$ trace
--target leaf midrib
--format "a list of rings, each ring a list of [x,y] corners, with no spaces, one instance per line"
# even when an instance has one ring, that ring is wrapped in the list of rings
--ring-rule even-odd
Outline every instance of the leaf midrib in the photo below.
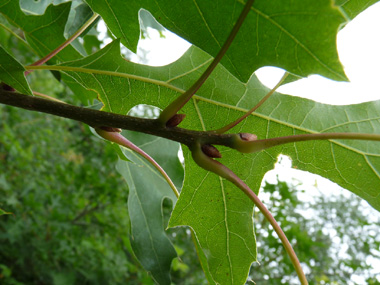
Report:
[[[143,215],[144,221],[144,222],[149,233],[149,238],[151,247],[154,253],[156,261],[157,264],[158,262],[160,269],[160,271],[163,272],[161,265],[162,264],[158,261],[160,260],[156,251],[153,240],[152,235],[151,229],[148,225],[147,218],[143,206],[142,208],[141,198],[138,194],[138,192],[136,186],[132,177],[133,177],[130,169],[128,164],[126,164],[126,168],[128,169],[128,173],[131,178],[130,180],[133,185],[135,189],[134,193],[138,201],[140,210]]]

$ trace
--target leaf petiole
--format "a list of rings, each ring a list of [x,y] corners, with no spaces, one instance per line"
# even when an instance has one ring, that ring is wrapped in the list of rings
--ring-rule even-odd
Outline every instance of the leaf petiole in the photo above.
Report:
[[[218,133],[220,134],[224,133],[230,129],[237,125],[246,118],[259,108],[277,89],[282,84],[289,74],[290,73],[286,72],[285,73],[275,87],[270,90],[254,107],[249,110],[242,116],[233,122],[213,132]]]
[[[380,141],[380,134],[350,133],[317,133],[315,134],[305,134],[295,135],[280,137],[265,139],[248,141],[242,139],[240,135],[235,135],[231,142],[230,147],[244,153],[249,153],[256,152],[273,147],[284,144],[297,142],[319,140],[341,139],[358,140]]]
[[[164,124],[176,114],[191,98],[203,84],[221,60],[227,51],[230,46],[243,23],[250,10],[250,9],[253,4],[254,0],[248,0],[243,9],[238,19],[233,28],[226,41],[214,59],[203,74],[201,76],[188,90],[177,98],[166,107],[161,113],[157,120],[163,124]]]
[[[179,197],[179,193],[174,184],[168,175],[156,161],[150,156],[140,148],[135,145],[118,132],[116,131],[107,131],[100,128],[95,128],[95,131],[103,138],[109,141],[116,143],[134,151],[142,156],[157,169],[167,182],[172,189],[177,198]],[[190,227],[193,242],[194,242],[196,250],[198,256],[200,256],[199,250],[199,244],[196,237],[194,230]]]
[[[36,91],[32,91],[33,93],[33,95],[43,98],[54,101],[65,104],[67,103],[63,101],[58,99],[42,93]]]
[[[94,14],[94,15],[81,27],[69,38],[63,43],[58,47],[52,51],[47,55],[39,60],[30,65],[31,66],[38,66],[43,64],[49,60],[57,54],[66,47],[79,36],[97,19],[99,15],[95,13]],[[26,75],[32,72],[34,70],[29,70],[25,72],[25,76]]]
[[[177,198],[179,197],[179,193],[171,179],[158,163],[150,156],[140,148],[134,144],[118,132],[114,131],[107,131],[100,128],[95,128],[95,131],[103,138],[107,140],[118,144],[132,150],[139,154],[143,157],[151,164],[157,169],[167,182],[173,191]]]
[[[268,220],[279,237],[287,253],[290,258],[300,280],[302,285],[308,284],[308,282],[303,271],[299,261],[291,245],[283,231],[269,211],[254,192],[233,172],[228,168],[224,165],[217,161],[209,157],[202,151],[201,144],[195,143],[191,148],[192,157],[197,164],[204,169],[212,172],[226,179],[231,182],[244,192],[249,198],[258,208],[263,214],[267,220]]]

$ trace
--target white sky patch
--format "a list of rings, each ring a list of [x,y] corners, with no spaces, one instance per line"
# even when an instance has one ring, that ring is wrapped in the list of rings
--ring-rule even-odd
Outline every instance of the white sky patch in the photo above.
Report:
[[[139,41],[138,45],[136,58],[132,58],[132,60],[138,61],[140,56],[142,57],[141,53],[145,53],[144,58],[148,61],[150,66],[163,66],[175,61],[179,59],[187,50],[191,45],[191,44],[169,31],[165,31],[165,37],[161,37],[159,32],[156,30],[148,27],[149,38],[146,38]]]

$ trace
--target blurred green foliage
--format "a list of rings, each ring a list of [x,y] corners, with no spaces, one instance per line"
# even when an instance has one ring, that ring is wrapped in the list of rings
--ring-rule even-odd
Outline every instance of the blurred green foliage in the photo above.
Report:
[[[1,216],[0,225],[0,284],[134,284],[152,284],[151,280],[133,256],[128,239],[129,225],[128,212],[126,207],[128,191],[126,184],[117,173],[114,166],[117,158],[111,146],[97,139],[86,126],[72,121],[22,110],[7,106],[0,106],[0,207],[5,211],[14,214]],[[33,90],[53,96],[74,104],[79,103],[66,88],[59,84],[50,72],[35,72],[28,77]],[[8,31],[2,28],[1,44],[23,63],[31,63],[37,59],[33,52],[16,37],[17,30]],[[1,17],[0,22],[6,26],[6,21]]]
[[[139,280],[136,285],[148,275],[141,269],[136,260],[132,257],[128,239],[129,223],[126,205],[128,191],[124,182],[114,170],[116,158],[112,148],[92,135],[88,128],[75,122],[7,107],[0,106],[0,206],[14,215],[2,216],[0,223],[0,263],[3,269],[3,282],[10,284],[16,280],[28,284],[82,284],[90,282],[92,284],[119,284],[128,281],[131,285],[135,280]]]

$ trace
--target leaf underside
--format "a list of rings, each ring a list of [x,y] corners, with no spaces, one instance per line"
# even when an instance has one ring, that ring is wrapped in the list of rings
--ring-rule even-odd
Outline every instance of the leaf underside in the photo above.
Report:
[[[216,283],[230,275],[230,282],[243,279],[247,276],[250,263],[255,260],[255,252],[252,232],[252,204],[227,182],[192,165],[193,163],[187,156],[185,162],[185,185],[171,218],[170,226],[189,225],[195,230],[201,246],[208,259],[210,271]],[[105,110],[124,114],[135,104],[150,104],[163,108],[174,98],[179,95],[178,90],[186,90],[201,74],[211,59],[207,54],[195,47],[190,48],[180,60],[167,66],[154,68],[125,61],[120,57],[119,42],[115,41],[97,53],[85,59],[65,64],[66,67],[81,67],[85,72],[66,72],[85,87],[96,91],[105,106]],[[240,154],[222,147],[219,148],[223,154],[221,162],[228,166],[257,193],[264,174],[272,168],[279,154],[285,154],[291,157],[296,168],[322,175],[365,199],[376,209],[380,209],[379,192],[380,186],[379,171],[380,167],[378,142],[361,141],[317,141],[286,145],[251,154]],[[373,133],[380,132],[379,118],[377,113],[379,101],[348,106],[334,106],[318,103],[305,99],[275,93],[260,109],[232,131],[256,133],[259,138],[265,138],[305,133],[328,132],[352,132]],[[268,91],[253,74],[246,84],[242,83],[222,67],[218,67],[190,103],[186,105],[183,111],[187,116],[181,127],[199,130],[210,130],[219,128],[240,116],[259,101]],[[146,78],[147,82],[121,77],[130,74],[136,75]],[[149,83],[148,78],[158,80],[160,85]],[[120,73],[118,77],[108,75],[109,71]],[[103,74],[96,74],[91,70],[104,70]],[[220,236],[219,244],[211,238],[215,236]],[[235,228],[236,219],[242,227]],[[228,195],[235,196],[230,201]],[[244,257],[241,252],[249,253]]]
[[[25,70],[23,66],[14,58],[6,51],[0,46],[0,82],[3,82],[19,91],[19,92],[27,94],[32,95],[32,92],[27,82],[24,74]]]
[[[375,3],[379,1],[377,0],[336,0],[336,5],[338,5],[347,16],[350,20],[354,19],[357,15]]]
[[[198,130],[209,130],[221,127],[234,120],[257,103],[268,91],[252,73],[257,68],[268,65],[278,66],[300,76],[317,73],[336,80],[346,80],[336,52],[336,34],[340,26],[370,5],[375,1],[337,1],[338,8],[329,1],[272,1],[257,0],[236,40],[219,67],[215,71],[185,108],[186,118],[181,127]],[[163,108],[183,91],[190,87],[202,73],[220,48],[237,18],[243,6],[242,1],[186,1],[174,4],[170,1],[129,1],[127,5],[119,1],[92,1],[87,3],[102,16],[113,33],[121,38],[124,45],[135,50],[140,33],[138,23],[138,11],[144,7],[164,26],[199,47],[192,47],[175,63],[162,67],[149,67],[128,62],[121,58],[119,41],[115,41],[95,54],[73,62],[61,64],[67,67],[82,67],[82,72],[67,71],[64,75],[78,95],[88,93],[88,98],[94,98],[95,92],[103,103],[106,111],[125,114],[135,105],[142,104],[154,105]],[[189,153],[185,148],[185,180],[183,190],[171,217],[170,226],[189,225],[195,230],[200,249],[207,258],[207,269],[214,282],[226,284],[243,283],[248,273],[250,265],[256,258],[256,247],[253,232],[251,202],[228,182],[197,167],[189,157]],[[253,154],[241,154],[223,147],[219,148],[223,155],[221,162],[227,165],[257,193],[265,173],[272,168],[279,154],[286,154],[292,158],[294,167],[322,175],[365,199],[376,209],[380,211],[380,177],[379,142],[341,141],[304,142],[277,147]],[[308,100],[275,93],[260,109],[232,131],[256,133],[260,139],[294,134],[326,132],[347,132],[380,133],[378,111],[379,101],[347,106],[332,106],[318,103]],[[42,57],[65,41],[63,34],[70,4],[66,3],[56,6],[49,6],[43,16],[25,16],[19,8],[18,1],[6,1],[0,5],[0,11],[25,32],[27,41]],[[54,62],[63,62],[81,58],[80,53],[70,46],[60,53]],[[124,172],[130,174],[135,164],[124,162]],[[166,195],[157,196],[156,211],[161,209],[162,197]],[[168,261],[165,261],[166,269],[160,272],[167,283]],[[130,188],[139,176],[137,172],[132,177]],[[144,81],[132,79],[130,75],[139,75]],[[162,216],[158,216],[158,223],[162,226]],[[167,260],[175,256],[169,254]]]
[[[9,21],[24,32],[25,38],[32,48],[41,58],[45,56],[62,44],[66,40],[64,33],[70,10],[71,2],[63,3],[57,6],[51,5],[46,8],[45,14],[41,15],[26,15],[20,8],[19,1],[7,1],[0,5],[0,13],[7,17]],[[62,78],[83,103],[90,101],[95,98],[95,94],[91,91],[85,89],[81,85],[69,78],[67,78],[64,74]],[[51,63],[63,62],[78,59],[82,57],[82,55],[70,45],[69,45],[48,62]]]
[[[274,1],[256,0],[249,14],[232,45],[222,60],[222,64],[239,80],[246,82],[254,71],[263,66],[277,66],[283,68],[292,73],[302,76],[307,76],[311,74],[319,74],[332,79],[342,81],[347,80],[337,54],[336,43],[336,35],[341,25],[347,21],[338,8],[329,0],[316,1],[310,0],[299,0],[295,1],[279,0]],[[87,0],[91,8],[102,16],[107,25],[116,37],[121,38],[123,45],[135,52],[140,34],[138,15],[139,9],[146,9],[166,28],[213,56],[217,54],[227,37],[244,6],[244,2],[236,0],[202,1],[187,0],[175,3],[169,0],[158,1],[144,0],[128,1],[128,5],[121,1]]]
[[[117,169],[127,182],[129,187],[128,207],[131,223],[131,235],[130,239],[133,251],[143,267],[147,270],[158,284],[170,284],[170,270],[172,259],[177,256],[175,249],[166,235],[164,221],[162,206],[163,199],[168,198],[172,200],[174,205],[177,199],[172,190],[158,171],[141,156],[127,149],[121,147],[122,152],[130,161],[120,159],[117,165]],[[125,136],[132,141],[143,142],[140,146],[156,158],[166,170],[179,180],[183,179],[183,169],[178,159],[178,143],[159,138],[132,132],[124,132]],[[181,184],[182,180],[176,183]]]

